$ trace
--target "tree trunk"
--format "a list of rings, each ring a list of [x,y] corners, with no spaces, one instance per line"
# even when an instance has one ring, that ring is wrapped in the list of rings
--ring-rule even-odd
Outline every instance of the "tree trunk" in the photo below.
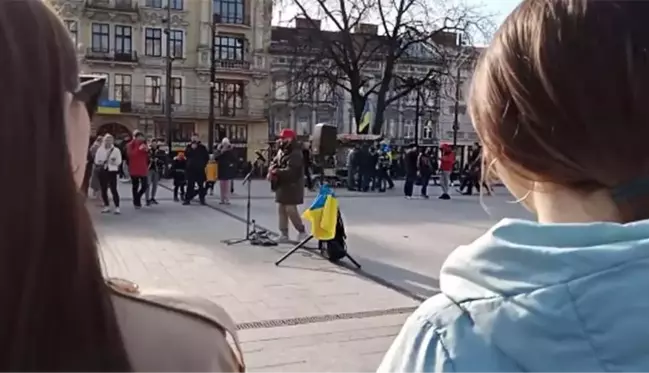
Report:
[[[392,59],[388,58],[385,63],[383,74],[383,79],[381,83],[377,97],[374,119],[370,133],[377,134],[381,134],[383,124],[385,117],[386,101],[387,95],[390,89],[390,85],[392,81],[393,74],[394,62]]]

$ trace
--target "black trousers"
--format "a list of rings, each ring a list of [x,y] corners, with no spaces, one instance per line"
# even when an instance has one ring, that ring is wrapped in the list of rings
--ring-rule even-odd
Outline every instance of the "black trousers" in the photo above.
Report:
[[[412,197],[413,191],[414,184],[416,180],[416,175],[406,175],[406,179],[404,185],[404,195],[408,197]]]
[[[421,182],[421,196],[426,197],[427,195],[427,190],[431,176],[431,174],[421,174],[420,180]]]
[[[205,184],[206,180],[206,176],[204,172],[187,172],[187,191],[185,197],[185,201],[191,201],[198,193],[199,200],[204,203],[205,199],[206,191]],[[195,187],[198,186],[198,188]]]
[[[145,193],[148,187],[148,178],[145,176],[131,176],[132,189],[133,205],[137,207],[141,207],[141,200]]]
[[[305,173],[305,184],[306,188],[310,190],[313,189],[313,181],[312,179],[310,167],[306,166],[305,167],[304,169]]]
[[[110,190],[115,207],[120,207],[120,199],[119,194],[117,188],[117,181],[118,171],[111,171],[104,169],[99,172],[99,179],[101,194],[104,206],[109,207],[108,190]]]

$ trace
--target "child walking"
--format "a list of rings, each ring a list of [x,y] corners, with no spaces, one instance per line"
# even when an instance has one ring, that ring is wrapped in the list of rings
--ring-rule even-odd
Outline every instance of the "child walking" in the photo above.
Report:
[[[173,194],[174,201],[177,202],[181,200],[184,200],[186,179],[185,173],[186,167],[186,158],[181,151],[173,160],[170,169],[173,180],[174,187]],[[179,197],[179,191],[180,193],[180,200]]]
[[[217,178],[217,163],[213,154],[210,154],[208,163],[206,167],[206,188],[211,196],[214,194],[214,189]]]

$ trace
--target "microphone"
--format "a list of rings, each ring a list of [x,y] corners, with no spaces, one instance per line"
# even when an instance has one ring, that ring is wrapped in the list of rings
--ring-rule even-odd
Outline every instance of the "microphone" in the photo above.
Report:
[[[260,160],[265,163],[266,161],[265,157],[262,155],[260,151],[255,151],[255,153],[257,157],[258,160]]]

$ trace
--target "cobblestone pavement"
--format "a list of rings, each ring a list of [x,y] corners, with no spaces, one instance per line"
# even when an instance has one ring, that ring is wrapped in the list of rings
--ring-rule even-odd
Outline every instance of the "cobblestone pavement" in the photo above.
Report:
[[[108,275],[128,278],[142,285],[176,289],[205,296],[224,306],[240,325],[240,332],[250,371],[373,371],[405,319],[420,300],[435,293],[440,265],[453,248],[476,237],[501,216],[526,216],[520,207],[506,204],[504,195],[484,199],[492,215],[487,215],[475,197],[458,197],[451,201],[427,200],[405,201],[395,193],[392,198],[357,198],[353,195],[342,195],[340,201],[346,221],[352,255],[363,265],[363,274],[330,263],[307,252],[299,251],[278,268],[272,263],[291,246],[263,247],[244,245],[227,246],[220,240],[244,236],[245,199],[234,199],[232,206],[220,206],[210,200],[211,207],[185,206],[172,202],[170,190],[160,189],[158,199],[161,205],[136,211],[130,205],[128,184],[119,186],[123,199],[122,216],[101,215],[93,202],[89,204],[96,222]],[[276,219],[274,200],[265,197],[252,200],[252,215],[261,225],[274,228]],[[268,186],[256,180],[252,185],[259,190]],[[402,293],[389,289],[384,282],[398,288]],[[241,186],[237,186],[237,194],[245,191]]]

